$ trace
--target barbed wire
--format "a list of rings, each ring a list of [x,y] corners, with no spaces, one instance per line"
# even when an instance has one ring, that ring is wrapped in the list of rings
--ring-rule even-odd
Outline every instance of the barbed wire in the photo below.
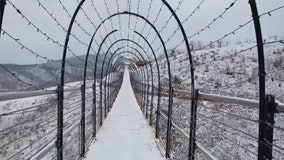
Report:
[[[190,39],[196,36],[201,34],[203,32],[208,29],[210,29],[210,26],[217,22],[218,20],[223,18],[223,17],[235,4],[238,0],[234,0],[230,5],[229,7],[225,8],[225,10],[220,14],[213,19],[209,24],[202,28],[198,31],[195,33],[194,33],[188,37],[186,38],[189,39]],[[174,46],[174,50],[180,46],[184,41],[184,39],[180,44],[175,47]],[[176,32],[178,31],[174,31],[174,35],[175,33]],[[169,41],[171,40],[166,40]]]
[[[21,83],[34,89],[34,90],[38,90],[38,88],[37,87],[33,87],[35,86],[31,83],[25,81],[18,77],[15,72],[10,71],[8,68],[1,64],[0,65],[0,66],[12,76],[16,79],[17,79],[17,81],[21,82]]]
[[[80,10],[84,13],[83,14],[85,17],[94,28],[98,28],[97,27],[94,23],[90,18],[85,10],[81,7],[80,6]],[[99,44],[96,39],[94,40],[97,45],[98,47],[99,45]],[[91,46],[92,51],[95,52],[95,51]],[[79,0],[75,0],[78,2],[79,4]]]
[[[232,56],[232,55],[236,55],[235,56],[246,51],[247,51],[251,50],[259,45],[257,45],[258,44],[254,45],[245,49],[242,49],[239,51],[234,52],[233,54],[229,54],[229,55],[214,59],[214,60],[209,61],[196,64],[195,65],[195,66],[199,66],[210,63],[217,61],[223,60],[229,58],[233,57]],[[260,45],[263,45],[275,43],[283,43],[284,41],[284,40],[275,40],[277,41],[272,41],[264,42],[261,44]],[[202,54],[203,56],[211,53],[213,52],[208,51],[210,52],[208,52],[204,54]],[[197,51],[196,49],[195,51]]]
[[[141,0],[138,0],[137,9],[136,8],[137,12],[136,12],[139,16],[140,12],[140,6]],[[133,31],[136,31],[138,21],[138,17],[136,16],[134,27]],[[135,34],[132,34],[132,38],[134,41],[135,37]],[[135,44],[133,42],[132,46],[133,48]],[[139,43],[139,40],[138,41]]]
[[[161,28],[161,30],[159,30],[159,34],[163,34],[162,33],[166,28],[170,22],[171,18],[172,20],[173,14],[171,14],[168,19],[167,19],[165,23]],[[181,5],[183,4],[184,0],[180,0],[178,3],[178,5],[174,10],[175,14],[176,13],[179,11]],[[158,36],[157,33],[151,43],[152,45],[157,38]],[[144,44],[144,48],[145,46],[146,41]]]
[[[56,60],[43,56],[29,48],[30,47],[25,46],[24,44],[20,42],[20,39],[16,38],[7,32],[3,29],[0,30],[2,30],[2,34],[4,35],[8,35],[8,37],[9,37],[13,40],[19,45],[21,46],[21,49],[25,49],[31,53],[32,54],[36,56],[36,58],[40,58],[46,60],[48,61],[46,62],[55,62]],[[67,64],[71,65],[69,66],[79,67],[81,67],[74,64],[70,63],[70,61],[66,60]]]
[[[162,3],[158,12],[155,19],[154,18],[153,25],[155,25],[159,17],[162,12],[164,5],[163,3]],[[150,27],[148,32],[145,38],[148,39],[149,36],[152,30],[152,28]],[[145,41],[143,47],[145,47],[145,43],[146,43]],[[150,44],[153,44],[153,40],[152,43]]]
[[[67,29],[60,23],[54,15],[54,14],[49,11],[40,1],[41,0],[37,0],[39,4],[39,5],[51,18],[57,25],[58,26],[65,32],[63,33],[67,33]],[[85,46],[88,46],[88,44],[79,39],[77,36],[72,33],[69,34],[77,41],[81,44]],[[59,45],[63,46],[62,44]],[[92,48],[91,48],[92,50],[94,49]]]
[[[235,4],[238,0],[234,0],[230,5],[229,7],[225,8],[225,10],[219,15],[212,20],[209,24],[202,28],[197,32],[189,36],[188,39],[190,39],[196,36],[197,35],[199,35],[206,30],[211,28],[210,26],[217,22],[218,20],[223,18],[223,17]]]
[[[74,22],[84,33],[90,37],[93,36],[91,34],[87,32],[87,30],[82,27],[80,23],[77,22],[77,20],[74,20]],[[72,16],[69,12],[68,10],[62,2],[61,0],[58,0],[59,4],[60,4],[67,15],[69,19],[70,18],[71,20]]]
[[[105,5],[108,16],[111,16],[110,10],[108,5],[106,0],[105,2],[104,0],[104,5]],[[114,28],[112,18],[110,18],[111,26],[112,30],[114,30]],[[108,37],[108,39],[111,45],[113,43],[110,37]],[[107,33],[107,32],[106,31],[106,33]],[[115,34],[114,33],[114,35],[115,35]]]
[[[128,18],[128,27],[127,38],[130,39],[129,36],[130,36],[129,32],[130,34],[129,30],[130,32],[130,22],[131,16],[129,13]],[[131,12],[131,0],[128,0],[128,11]],[[129,41],[127,41],[127,46],[129,46]]]
[[[149,6],[147,10],[147,12],[146,19],[149,19],[151,8],[152,10],[152,6],[153,0],[150,0],[149,5],[147,6]],[[140,33],[143,33],[145,29],[147,22],[145,21],[143,25],[142,29]],[[139,35],[138,42],[140,41],[140,37]]]
[[[26,50],[30,53],[36,56],[36,58],[40,58],[46,60],[48,62],[55,62],[56,60],[43,56],[29,48],[30,47],[25,46],[21,41],[20,43],[20,39],[14,37],[3,29],[1,29],[4,36],[5,35],[6,35],[16,42],[17,44],[21,46],[21,49],[25,49]],[[12,76],[20,82],[27,86],[28,86],[36,90],[38,90],[40,89],[37,87],[34,87],[37,85],[30,83],[29,83],[20,78],[16,75],[17,74],[11,71],[6,67],[4,65],[0,64],[3,69],[5,70]],[[76,67],[82,67],[77,65],[72,64],[69,60],[66,60],[66,63],[71,66]],[[42,90],[47,91],[43,88],[42,88],[39,90]],[[73,74],[69,73],[70,74],[72,75]]]
[[[93,9],[99,18],[102,23],[103,19],[96,7],[93,0],[91,0],[91,5]],[[103,25],[103,30],[104,28],[105,33],[109,33],[108,32],[105,25]],[[112,42],[109,36],[108,39],[110,43],[111,45],[112,43]],[[100,38],[103,39],[104,39],[104,36],[103,38],[101,34],[99,34]],[[113,29],[113,27],[112,20],[111,21],[111,25]],[[109,9],[107,9],[109,13],[110,16],[110,14]],[[105,4],[106,6],[108,5],[106,4]],[[107,47],[106,43],[105,44]]]
[[[239,143],[232,139],[225,136],[223,135],[225,134],[221,134],[217,132],[214,132],[215,135],[218,135],[233,143],[237,145],[243,149],[256,156],[258,155],[252,151],[247,147],[243,145],[240,145]],[[212,130],[212,128],[209,128],[209,127],[205,125],[200,123],[201,122],[198,122],[196,123],[200,125],[198,126],[202,126],[209,130]],[[218,128],[223,130],[229,133],[230,133],[232,132],[226,129],[227,128],[222,128],[218,126],[217,126]],[[235,156],[231,153],[228,154],[232,155],[233,157]],[[197,132],[197,129],[194,130]],[[214,144],[218,146],[220,145]],[[211,136],[209,135],[208,135],[209,137]],[[215,121],[210,121],[213,122]]]
[[[37,53],[32,50],[24,45],[24,44],[20,42],[20,39],[14,37],[3,29],[0,30],[2,30],[2,34],[5,35],[6,35],[12,39],[19,45],[21,46],[21,49],[25,49],[31,53],[37,57],[35,58],[41,58],[47,61],[48,62],[50,62],[55,61],[55,60],[48,58]]]
[[[238,27],[234,29],[234,30],[227,33],[223,36],[220,38],[216,40],[210,41],[211,42],[199,48],[198,50],[201,50],[206,48],[213,44],[217,43],[226,38],[232,35],[235,35],[237,31],[238,31],[243,28],[249,24],[254,20],[252,19],[250,19],[250,20],[240,25],[238,25]],[[259,19],[266,15],[272,16],[272,13],[278,11],[283,8],[284,8],[284,6],[279,6],[281,7],[278,7],[274,9],[270,10],[259,15]],[[184,38],[182,41],[173,48],[173,50],[175,50],[179,47],[184,43]],[[159,50],[163,46],[161,46],[155,50],[155,52]]]
[[[13,158],[17,155],[21,153],[25,150],[35,145],[38,141],[49,137],[51,140],[55,138],[56,135],[50,138],[50,133],[52,133],[56,131],[57,129],[57,127],[53,127],[53,129],[40,137],[34,142],[32,143],[28,143],[30,144],[26,146],[19,151],[18,151],[7,159],[11,159]],[[45,128],[42,127],[49,126],[50,126],[51,123],[56,123],[56,116],[55,118],[53,117],[55,119],[50,120],[50,119],[46,122],[43,123],[45,124],[41,124],[41,122],[36,125],[39,128],[47,129],[47,127]],[[23,136],[19,137],[13,141],[8,144],[8,145],[17,141],[20,139],[26,138],[30,136],[33,131],[31,131]],[[80,119],[80,117],[76,118],[73,118],[73,122],[68,125],[65,127],[67,128],[71,127],[74,123],[74,122],[78,122]],[[40,146],[44,144],[40,144],[36,147],[33,148],[38,148]],[[32,128],[35,126],[30,126],[32,127],[25,128],[28,129]],[[87,103],[92,102],[90,99]],[[56,124],[52,125],[55,126],[56,126]],[[49,127],[48,129],[50,129]]]
[[[201,8],[201,6],[205,1],[206,0],[202,0],[197,6],[198,7],[195,7],[193,11],[189,14],[190,15],[186,17],[182,22],[183,25],[185,22],[189,22],[189,18],[193,17],[193,16],[197,11],[197,10]],[[176,34],[180,29],[178,26],[174,31],[173,34],[171,34],[165,42],[166,45]],[[158,48],[158,49],[154,50],[156,51],[160,50],[160,49],[162,46],[161,44]]]
[[[60,43],[56,40],[43,31],[38,27],[23,14],[12,2],[8,1],[7,1],[11,6],[12,4],[12,7],[16,10],[18,14],[20,14],[23,19],[27,21],[28,25],[33,27],[38,33],[42,33],[40,34],[42,35],[46,38],[48,42],[51,41],[55,44],[56,44],[60,47],[61,47],[65,46],[61,43]],[[75,57],[76,57],[80,60],[83,61],[85,60],[83,60],[75,54],[75,52],[69,47],[67,48],[70,53]]]

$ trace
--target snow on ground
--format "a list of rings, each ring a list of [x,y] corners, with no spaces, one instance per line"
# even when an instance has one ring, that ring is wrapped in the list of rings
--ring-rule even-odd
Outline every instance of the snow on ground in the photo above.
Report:
[[[124,76],[124,80],[120,91],[112,109],[103,125],[102,129],[98,135],[97,139],[94,143],[90,148],[90,150],[87,154],[86,160],[109,160],[113,159],[120,160],[140,160],[155,160],[164,159],[161,153],[158,148],[150,129],[140,110],[136,100],[130,83],[128,70],[126,71]]]
[[[26,98],[3,101],[0,102],[0,114],[7,114],[0,117],[0,159],[29,159],[46,145],[55,139],[57,126],[57,98],[56,94],[49,94],[51,95],[38,96]],[[77,89],[64,93],[64,131],[65,131],[75,124],[77,124],[75,128],[68,133],[64,138],[64,158],[69,159],[78,159],[79,153],[79,122],[81,114],[81,94],[80,89]],[[86,134],[86,139],[89,140],[92,132],[92,126],[90,113],[93,107],[92,102],[92,88],[88,88],[88,86],[92,86],[92,81],[87,81],[86,100],[86,123],[87,127]],[[54,159],[56,156],[56,150],[54,146],[45,158],[46,159]],[[67,84],[70,88],[76,88],[80,82],[73,82],[75,83]],[[15,112],[15,111],[23,110],[19,112]],[[98,123],[97,126],[99,128]],[[98,92],[98,85],[97,90]]]
[[[259,109],[246,107],[246,106],[208,102],[200,100],[198,103],[197,116],[197,140],[215,156],[219,159],[257,159],[258,120]],[[231,44],[225,47],[215,47],[193,52],[193,58],[195,73],[195,78],[196,87],[199,91],[213,94],[252,99],[258,99],[259,90],[258,85],[258,61],[256,48],[244,50],[255,45],[255,41],[250,43]],[[275,95],[277,100],[284,102],[284,89],[283,85],[284,73],[284,45],[280,43],[274,43],[264,45],[267,78],[266,79],[266,90],[267,94]],[[178,89],[191,91],[191,83],[188,57],[184,52],[176,51],[177,55],[173,55],[169,57],[170,61],[172,76],[179,80]],[[173,112],[172,117],[173,121],[189,135],[190,122],[191,100],[173,98]],[[284,135],[283,129],[284,117],[284,113],[277,113],[275,116],[275,126],[281,129],[274,128],[273,155],[274,159],[283,159]],[[188,153],[188,140],[174,129],[172,129],[172,148],[171,155],[173,159],[180,160],[187,159]],[[160,67],[162,86],[166,88],[168,84],[168,74],[166,60],[161,58],[158,62]],[[166,120],[161,120],[159,125],[160,127],[160,137],[165,144],[166,142]],[[162,113],[166,114],[168,109],[168,97],[162,97],[161,102],[161,109]],[[153,70],[154,74],[154,83],[157,87],[157,70],[154,66]],[[197,150],[195,157],[197,159],[207,159]],[[279,39],[283,39],[283,36],[276,39],[269,39],[266,41],[273,41]],[[154,100],[154,113],[158,102]],[[156,114],[154,115],[154,122]],[[141,95],[137,96],[141,98]]]

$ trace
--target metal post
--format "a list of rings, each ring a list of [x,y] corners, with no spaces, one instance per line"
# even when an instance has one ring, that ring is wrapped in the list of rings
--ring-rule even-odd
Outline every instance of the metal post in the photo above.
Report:
[[[264,55],[263,42],[261,28],[258,11],[257,6],[255,0],[249,0],[249,2],[251,9],[253,19],[254,23],[256,37],[257,43],[259,72],[259,120],[265,123],[267,111],[265,104],[266,104],[265,81],[265,74],[266,76],[265,69]],[[266,125],[262,123],[259,123],[259,128],[258,147],[258,159],[267,159],[264,157],[269,157],[272,155],[266,155],[269,153],[264,149],[266,148],[264,144],[263,143],[266,139],[264,134]]]
[[[4,15],[4,11],[6,3],[6,0],[0,0],[0,33],[2,29],[2,23]],[[1,38],[1,33],[0,36]]]
[[[172,111],[173,97],[173,93],[174,89],[172,88],[169,89],[169,92],[170,96],[171,94],[169,103],[167,118],[168,116],[167,127],[167,135],[166,150],[166,158],[170,158],[171,144],[171,130],[172,126],[171,128],[172,124]],[[169,83],[171,83],[170,81]]]
[[[266,102],[265,106],[266,112],[265,121],[261,120],[260,123],[262,128],[260,129],[261,131],[260,135],[264,138],[260,143],[261,143],[261,145],[259,149],[262,152],[259,152],[258,159],[272,159],[273,143],[273,126],[275,122],[274,119],[274,115],[276,111],[276,108],[275,97],[271,95],[267,95],[266,98]]]
[[[266,101],[265,106],[266,114],[262,117],[260,117],[259,132],[259,141],[258,158],[259,160],[263,160],[272,159],[272,154],[273,144],[272,146],[273,140],[273,126],[275,122],[274,121],[274,115],[276,111],[276,105],[274,96],[270,95],[267,95],[266,97]]]
[[[157,108],[156,123],[156,136],[155,134],[156,138],[159,138],[159,128],[160,114],[161,107],[160,106],[161,92],[161,86],[162,85],[158,86],[158,101]]]
[[[97,136],[96,135],[96,122],[97,124],[96,120],[96,116],[97,118],[96,113],[96,95],[95,91],[96,93],[95,87],[96,89],[96,84],[94,83],[92,87],[93,89],[93,107],[92,111],[93,125],[93,137]]]
[[[154,98],[154,84],[152,80],[151,93],[151,100],[150,104],[151,108],[150,109],[150,123],[149,121],[150,126],[152,126],[153,120],[153,114],[154,102],[153,104]]]
[[[103,107],[103,102],[102,98],[103,94],[102,87],[102,82],[103,84],[102,80],[100,80],[100,84],[99,89],[100,87],[99,91],[100,89],[100,98],[99,103],[100,101],[100,106],[101,110],[104,110],[104,116],[103,116],[105,119],[106,115],[106,107],[107,106]],[[103,77],[100,78],[103,79]],[[103,72],[102,70],[101,72]]]
[[[57,126],[57,139],[56,143],[57,151],[57,160],[63,160],[63,98],[64,100],[62,89],[63,91],[63,87],[62,85],[58,85],[57,88],[57,95],[58,105],[58,109]]]
[[[190,120],[191,118],[190,123],[190,129],[189,146],[189,155],[188,159],[190,160],[194,160],[194,155],[196,147],[196,129],[197,113],[197,105],[198,99],[199,93],[198,95],[198,90],[195,90],[194,96],[192,100],[191,115]]]
[[[80,156],[83,157],[85,156],[85,87],[83,84],[81,87],[81,101],[82,99],[81,104],[81,128],[80,126],[81,130],[81,147]]]
[[[145,93],[147,94],[146,97],[147,97],[146,100],[146,119],[148,119],[149,111],[149,92],[150,88],[149,81],[148,79],[147,90]]]

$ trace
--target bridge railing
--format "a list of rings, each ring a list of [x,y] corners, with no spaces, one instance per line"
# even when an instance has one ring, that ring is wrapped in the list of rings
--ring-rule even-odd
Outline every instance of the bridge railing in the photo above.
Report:
[[[1,143],[0,145],[1,151],[0,155],[1,159],[35,159],[56,159],[58,147],[57,144],[57,130],[59,129],[57,125],[57,103],[58,101],[57,96],[58,92],[57,89],[47,89],[49,90],[37,91],[30,91],[10,93],[0,93],[1,101],[1,115],[0,113],[1,123],[0,131]],[[81,82],[74,86],[65,85],[64,95],[63,120],[64,120],[63,133],[64,138],[63,143],[64,149],[63,147],[64,158],[71,159],[79,159],[81,156],[83,145],[85,150],[90,146],[102,124],[100,124],[100,118],[104,119],[107,114],[100,103],[100,98],[97,96],[95,102],[94,98],[93,87],[99,88],[99,84],[92,86],[90,85],[90,81],[88,81],[85,92],[82,91]],[[111,94],[103,92],[107,100],[104,101],[109,104],[102,103],[104,106],[108,105],[112,106],[120,87],[122,81],[121,76],[112,76],[112,78],[108,77],[103,81],[110,79],[106,85],[108,90]],[[83,115],[81,111],[83,103],[85,106],[85,112]],[[85,125],[82,127],[82,116],[85,116]],[[84,135],[85,141],[82,141],[82,131],[84,131],[85,137]],[[98,103],[94,111],[94,102]],[[100,94],[98,88],[96,94]]]
[[[43,62],[48,62],[47,66],[55,70],[52,75],[56,80],[60,80],[57,98],[54,102],[58,104],[58,108],[51,106],[53,113],[59,115],[51,117],[53,131],[50,136],[56,135],[56,156],[58,160],[64,159],[66,155],[64,132],[70,124],[72,113],[66,116],[65,103],[71,108],[72,104],[81,106],[76,111],[76,118],[80,119],[80,124],[75,124],[76,143],[81,147],[75,149],[70,156],[74,159],[84,156],[89,138],[91,132],[85,130],[87,122],[92,121],[92,136],[98,130],[109,110],[122,80],[117,78],[117,83],[111,87],[102,81],[105,73],[121,71],[126,65],[131,71],[132,83],[142,110],[151,125],[155,126],[156,136],[160,138],[165,147],[165,157],[176,159],[185,159],[204,158],[204,153],[209,157],[209,153],[220,159],[257,159],[272,159],[272,155],[279,159],[283,158],[283,130],[282,117],[283,105],[274,101],[274,97],[279,100],[283,101],[283,40],[281,26],[282,15],[284,6],[282,1],[258,1],[260,12],[259,15],[256,0],[243,1],[237,0],[214,2],[209,0],[189,1],[152,0],[144,1],[139,0],[117,1],[97,1],[77,0],[72,3],[60,0],[55,3],[46,3],[41,0],[37,0],[30,9],[30,5],[21,5],[22,1],[17,1],[0,0],[0,17],[1,39],[14,45],[7,53],[14,52],[14,47],[26,57],[39,59]],[[7,65],[0,64],[3,79],[12,78],[3,83],[13,88],[33,89],[38,90],[37,82],[28,78],[24,78]],[[64,91],[64,84],[69,77],[83,79],[83,88],[75,95],[78,100],[71,103],[72,99],[66,99]],[[238,104],[231,104],[242,99],[235,100],[228,97],[237,97],[258,100],[259,107],[251,108]],[[99,83],[99,87],[94,86],[92,94],[86,90],[87,69],[95,73],[90,72]],[[56,63],[58,57],[49,53],[46,49],[52,49],[52,53],[59,53],[63,51],[61,65]],[[173,126],[178,126],[190,135],[181,137],[178,130]],[[29,145],[21,146],[19,141],[15,147],[18,151],[24,149]],[[86,117],[92,104],[92,116]],[[177,92],[177,88],[191,92],[185,93]],[[254,104],[254,101],[245,100],[247,105]],[[72,145],[68,144],[68,151],[73,151]],[[261,29],[260,21],[264,23],[265,29]],[[54,123],[57,119],[57,131],[55,131]],[[29,112],[25,111],[23,117],[28,117]],[[65,24],[66,20],[70,22],[68,28]],[[36,40],[32,44],[30,36]],[[76,54],[86,54],[85,58]],[[13,154],[10,150],[5,156]],[[8,136],[3,142],[10,141]],[[13,20],[9,20],[8,16],[13,16]],[[8,143],[4,143],[3,148],[7,147]],[[94,98],[87,97],[90,93]],[[64,42],[60,37],[66,37]],[[69,56],[75,59],[69,61]],[[199,145],[201,150],[195,150]],[[18,93],[16,97],[23,97]],[[33,136],[30,141],[33,145]],[[220,102],[220,97],[225,102]],[[19,115],[17,111],[12,113]],[[92,52],[96,54],[91,57]],[[9,106],[8,102],[4,107]]]
[[[256,129],[261,122],[253,117],[246,117],[247,114],[237,114],[240,112],[254,112],[258,110],[259,104],[259,100],[250,99],[213,94],[198,92],[197,99],[199,103],[198,108],[205,109],[215,107],[209,112],[217,112],[207,116],[202,110],[198,109],[196,113],[198,122],[196,128],[197,132],[196,145],[198,158],[206,156],[205,157],[209,159],[218,159],[217,157],[237,156],[237,154],[225,152],[228,146],[235,147],[240,150],[243,150],[249,153],[248,156],[257,156],[257,151],[250,147],[244,142],[237,137],[239,136],[251,143],[257,144],[259,140],[256,136],[257,134],[246,129]],[[189,123],[181,119],[179,121],[175,120],[171,120],[173,137],[171,142],[172,146],[171,150],[174,152],[180,151],[186,149],[188,145],[190,127],[182,123]],[[173,109],[179,106],[186,107],[182,104],[190,105],[188,103],[191,99],[191,91],[189,91],[178,89],[173,89],[174,104]],[[218,137],[222,139],[221,141],[225,140],[233,144],[227,146],[223,144],[225,146],[214,146],[214,141],[210,146],[210,142],[198,138],[200,133],[198,129],[202,127],[211,131],[207,136],[211,137],[215,141],[213,135],[217,134]],[[280,116],[284,113],[283,108],[284,104],[274,99],[272,95],[267,95],[267,101],[268,108],[272,109],[271,116],[274,117]],[[160,116],[163,120],[164,125],[158,124],[160,131],[166,133],[167,127],[165,122],[168,120],[168,115],[167,110],[162,109],[158,115],[156,108],[155,111],[149,116]],[[268,146],[275,155],[280,156],[283,152],[282,147],[278,145],[282,142],[281,138],[277,140],[273,140]],[[281,118],[279,119],[265,122],[267,127],[273,131],[270,134],[280,133],[284,131],[281,126],[274,125],[275,121],[281,124]],[[146,84],[141,84],[140,82],[133,79],[134,89],[141,105],[145,105],[143,98],[141,95],[141,86],[146,86],[153,87]],[[162,146],[166,147],[166,138],[161,136],[156,138],[161,139]],[[207,121],[213,121],[216,126],[211,126],[214,124],[203,124],[201,119],[205,119]],[[163,89],[162,97],[167,97],[168,89]],[[220,125],[227,129],[218,133],[218,131]],[[156,99],[157,98],[158,88],[154,87]],[[151,89],[143,93],[150,95],[151,93]],[[172,153],[173,159],[177,158],[175,153]],[[234,135],[226,135],[226,132],[229,132]],[[155,123],[150,123],[155,129]],[[145,118],[147,113],[144,110]],[[255,116],[255,114],[251,114],[250,116]],[[202,129],[201,129],[202,132],[207,132]],[[238,125],[233,126],[234,123]],[[240,128],[243,124],[245,126]],[[227,119],[223,118],[227,116]],[[247,127],[251,125],[251,128]],[[183,117],[182,113],[180,116]],[[146,106],[141,106],[142,108]],[[164,105],[166,105],[166,101]]]

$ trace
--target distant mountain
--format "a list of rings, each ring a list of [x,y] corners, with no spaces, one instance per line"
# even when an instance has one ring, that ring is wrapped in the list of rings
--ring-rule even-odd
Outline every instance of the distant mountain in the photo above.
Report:
[[[55,86],[60,82],[60,78],[61,70],[60,72],[61,64],[61,60],[58,60],[50,62],[41,64],[26,65],[8,64],[3,65],[10,70],[14,74],[22,80],[28,83],[33,84],[34,87],[41,88]],[[82,56],[67,58],[65,77],[65,83],[71,82],[78,81],[82,80],[83,74],[83,70],[84,62],[85,56],[86,55]],[[9,73],[0,67],[0,92],[5,92],[25,90],[31,90],[32,88],[20,82],[14,77]],[[94,68],[95,55],[90,55],[89,58],[87,73],[87,77],[93,79],[93,75],[94,71],[90,68]],[[99,56],[98,65],[99,68],[102,67],[102,63],[103,61],[104,55]],[[97,76],[101,75],[98,71]]]

